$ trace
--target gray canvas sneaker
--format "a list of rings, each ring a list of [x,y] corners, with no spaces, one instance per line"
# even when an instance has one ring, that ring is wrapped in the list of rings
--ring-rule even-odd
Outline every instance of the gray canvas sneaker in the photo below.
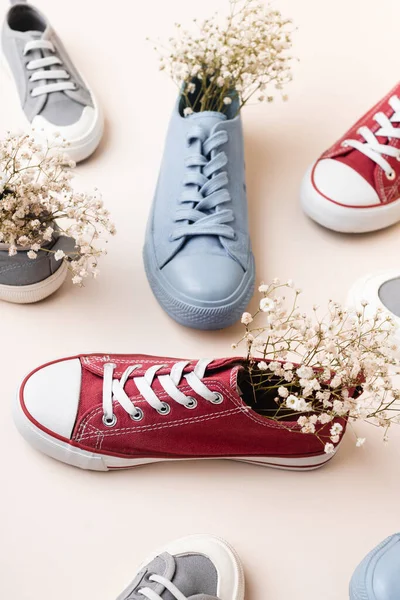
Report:
[[[146,598],[150,600],[244,600],[244,579],[243,570],[236,552],[224,541],[216,537],[208,535],[193,535],[171,542],[158,553],[154,553],[146,562],[141,565],[132,583],[118,596],[117,600],[142,600]]]
[[[45,16],[34,7],[23,0],[14,1],[5,18],[2,30],[2,48],[5,65],[9,70],[18,92],[21,106],[26,119],[39,138],[50,139],[58,132],[68,145],[67,151],[71,159],[77,162],[83,160],[93,153],[100,141],[103,131],[103,119],[95,99],[70,59],[60,40],[48,22]]]
[[[55,252],[60,249],[66,254],[74,251],[75,241],[68,237],[56,235],[54,239],[47,248],[52,252],[38,251],[36,259],[30,259],[26,250],[19,250],[15,256],[8,256],[8,246],[0,243],[0,300],[21,304],[32,303],[42,300],[55,292],[62,284],[66,278],[68,269],[66,263],[55,259]]]

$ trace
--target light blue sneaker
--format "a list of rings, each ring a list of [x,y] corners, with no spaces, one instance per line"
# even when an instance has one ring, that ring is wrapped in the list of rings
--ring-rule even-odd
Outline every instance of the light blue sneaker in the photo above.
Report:
[[[235,116],[238,109],[237,101],[233,101],[224,114],[217,112],[202,112],[183,117],[184,100],[181,95],[176,105],[170,124],[156,192],[148,224],[144,249],[144,262],[149,283],[160,304],[173,319],[186,326],[201,329],[219,329],[231,325],[240,318],[253,293],[255,272],[254,262],[248,230],[248,224],[242,125],[240,116]]]
[[[385,540],[367,555],[356,569],[351,580],[350,587],[350,600],[399,600],[400,596],[400,534],[394,534]]]

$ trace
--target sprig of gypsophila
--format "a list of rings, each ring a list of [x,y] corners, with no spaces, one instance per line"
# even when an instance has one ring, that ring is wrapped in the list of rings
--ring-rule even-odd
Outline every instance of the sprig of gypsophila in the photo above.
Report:
[[[399,373],[398,349],[393,340],[394,326],[391,317],[379,309],[376,313],[370,311],[366,302],[357,310],[343,308],[337,303],[329,301],[327,314],[321,319],[318,315],[318,307],[314,307],[312,318],[302,313],[298,306],[299,290],[295,290],[291,281],[284,284],[275,279],[271,285],[263,284],[258,288],[262,296],[258,309],[254,314],[244,313],[241,319],[246,331],[239,343],[245,343],[247,347],[248,372],[255,396],[260,392],[274,395],[275,405],[268,417],[277,420],[287,417],[288,410],[295,414],[302,433],[317,433],[317,427],[332,422],[336,418],[344,418],[352,422],[362,420],[384,429],[384,440],[388,439],[388,430],[393,423],[400,424],[400,393],[393,376]],[[334,451],[343,427],[336,423],[331,428],[330,440],[325,446],[325,451],[329,453]],[[285,298],[281,293],[286,290],[292,294],[292,300],[287,307]],[[358,437],[356,445],[361,446],[366,439]]]
[[[165,47],[157,43],[155,49],[160,53],[160,69],[168,71],[174,82],[181,88],[186,101],[185,115],[200,111],[214,111],[223,112],[237,98],[239,110],[254,96],[259,101],[272,102],[274,90],[282,91],[285,85],[292,80],[291,65],[293,57],[288,53],[292,46],[293,25],[291,20],[284,18],[278,10],[273,10],[258,0],[229,0],[230,10],[228,17],[221,21],[217,13],[202,22],[194,21],[197,27],[194,33],[182,28],[180,24],[176,24],[176,37],[169,38],[169,46]],[[282,95],[283,99],[287,99],[287,95]]]
[[[115,233],[115,228],[97,190],[92,194],[74,192],[71,181],[73,177],[71,170],[75,165],[65,153],[66,145],[55,135],[55,141],[43,147],[28,135],[13,135],[9,133],[0,143],[0,242],[7,247],[9,255],[13,256],[19,251],[25,251],[30,259],[35,260],[39,251],[54,252],[56,260],[64,260],[72,274],[72,281],[79,286],[87,276],[97,277],[98,273],[98,259],[106,250],[98,245],[102,236]],[[75,249],[66,255],[62,250],[52,251],[50,245],[55,236],[67,236],[75,240]]]

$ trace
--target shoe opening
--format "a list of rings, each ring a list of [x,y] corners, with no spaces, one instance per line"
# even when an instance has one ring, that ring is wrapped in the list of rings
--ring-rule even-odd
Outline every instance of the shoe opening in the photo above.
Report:
[[[266,372],[254,368],[251,373],[245,368],[241,368],[238,373],[237,385],[240,392],[242,400],[255,412],[261,416],[268,418],[276,417],[279,413],[279,420],[290,421],[296,421],[300,417],[299,413],[287,408],[279,407],[276,401],[277,393],[276,387],[272,387],[279,383],[280,379],[272,376],[266,377]]]
[[[39,13],[32,7],[26,4],[17,4],[10,10],[8,18],[8,24],[11,29],[15,31],[25,32],[28,31],[35,31],[44,32],[46,28],[46,23]]]
[[[207,93],[207,98],[214,97],[218,98],[219,96],[216,92],[217,88],[217,84],[209,80],[205,83],[201,80],[195,77],[191,81],[183,84],[181,94],[179,106],[179,112],[182,117],[186,108],[191,108],[195,113],[204,111],[204,98]],[[227,105],[223,104],[217,105],[217,101],[213,106],[208,104],[206,110],[209,111],[219,112],[225,115],[228,119],[232,119],[238,114],[240,106],[238,93],[234,90],[227,92],[226,97],[230,97],[231,103]]]

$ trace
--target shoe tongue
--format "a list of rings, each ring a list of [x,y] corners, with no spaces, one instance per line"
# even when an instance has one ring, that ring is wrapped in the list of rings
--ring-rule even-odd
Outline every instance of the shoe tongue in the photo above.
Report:
[[[205,130],[208,136],[212,132],[213,128],[219,123],[227,120],[227,116],[219,112],[213,111],[205,111],[201,112],[195,113],[185,118],[194,124],[201,126]]]
[[[217,359],[215,367],[212,363],[212,368],[206,373],[204,379],[206,383],[207,377],[214,381],[218,376],[218,381],[234,392],[240,396],[243,395],[238,385],[238,373],[244,367],[240,364],[238,364],[238,359],[232,359],[232,361],[225,365],[221,365],[221,370],[219,370],[218,363],[218,359]]]
[[[28,38],[30,40],[35,40],[40,39],[44,36],[44,32],[39,31],[35,30],[27,30],[29,31],[21,32],[21,36],[24,37]]]

